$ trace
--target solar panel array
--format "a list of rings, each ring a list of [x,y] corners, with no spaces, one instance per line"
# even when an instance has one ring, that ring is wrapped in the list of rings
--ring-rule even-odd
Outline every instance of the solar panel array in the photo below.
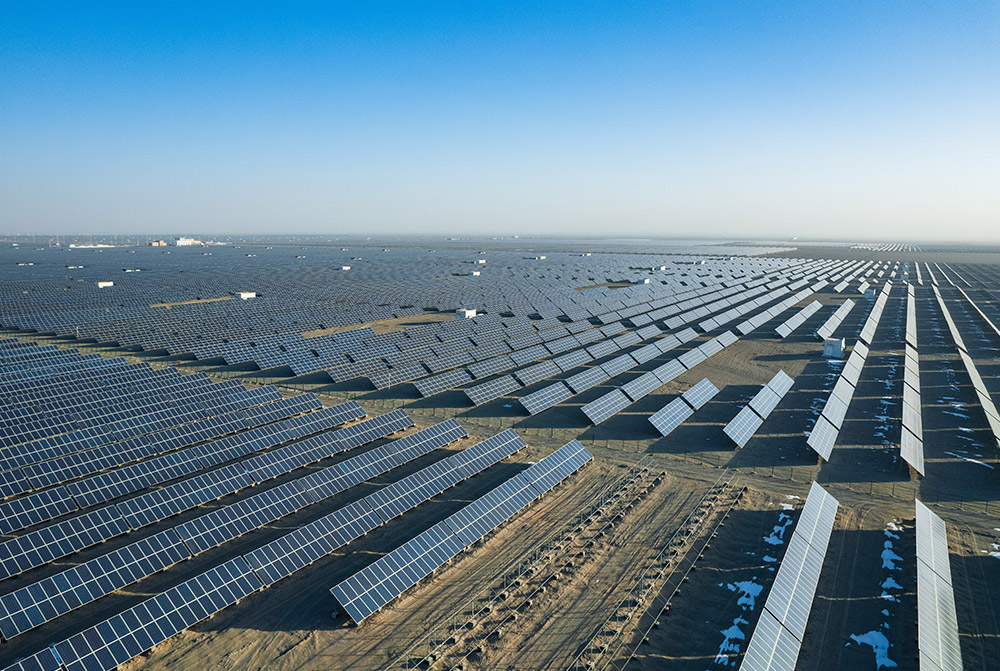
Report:
[[[1000,413],[995,405],[972,357],[953,319],[945,301],[937,286],[932,287],[953,339],[958,348],[964,366],[971,380],[979,402],[982,407],[998,448],[1000,448]]]
[[[724,433],[740,448],[744,447],[757,430],[778,404],[794,383],[793,379],[783,371],[779,371],[737,414],[723,429]]]
[[[594,458],[575,440],[558,450],[460,510],[330,589],[337,602],[355,623],[360,623],[397,598],[403,593],[522,510],[547,491]]]
[[[878,325],[891,284],[886,282],[862,330],[862,337],[856,342],[826,403],[809,434],[807,444],[825,460],[829,461],[831,455],[864,366],[869,352],[865,339],[869,345]]]
[[[742,671],[794,671],[836,516],[839,503],[814,481],[785,553],[740,667]]]
[[[963,667],[949,557],[947,531],[944,521],[920,501],[915,499],[916,525],[917,588],[918,622],[918,646],[921,671],[962,671]]]

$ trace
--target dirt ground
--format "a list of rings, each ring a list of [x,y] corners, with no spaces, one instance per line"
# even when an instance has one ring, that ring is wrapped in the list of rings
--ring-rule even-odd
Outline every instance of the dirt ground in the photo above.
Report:
[[[378,392],[359,382],[296,384],[293,391],[314,391],[328,404],[354,398],[372,415],[403,407],[421,428],[454,416],[471,435],[452,450],[513,426],[530,448],[306,568],[166,642],[124,667],[136,671],[268,670],[291,671],[403,668],[416,662],[408,652],[440,624],[465,617],[465,604],[547,539],[561,534],[601,489],[614,484],[641,457],[669,474],[632,508],[549,588],[464,659],[465,669],[567,669],[623,597],[632,579],[645,569],[724,470],[731,469],[748,489],[659,623],[627,668],[713,671],[738,667],[811,482],[817,479],[841,504],[797,668],[803,670],[850,668],[877,670],[881,654],[899,669],[916,669],[916,584],[913,498],[919,497],[947,521],[964,665],[971,670],[995,670],[1000,652],[1000,462],[972,388],[929,287],[917,291],[927,477],[921,478],[899,459],[905,290],[893,290],[831,461],[822,464],[804,442],[843,365],[823,358],[812,332],[848,297],[859,303],[835,334],[854,342],[872,305],[857,293],[816,295],[824,306],[785,341],[773,329],[799,309],[793,308],[597,427],[591,426],[579,407],[717,334],[713,332],[531,418],[515,400],[554,381],[547,380],[475,409],[460,390],[421,399],[409,383]],[[571,439],[579,439],[597,459],[476,547],[357,627],[330,615],[336,606],[327,589]],[[254,548],[441,457],[431,454],[373,483],[348,491],[59,619],[67,635],[213,565]],[[794,377],[795,385],[746,446],[739,451],[721,429],[779,369]],[[722,391],[666,438],[659,436],[646,418],[705,377]],[[1000,389],[996,358],[997,339],[947,291],[949,304],[990,389]],[[45,627],[3,644],[4,664],[47,643],[53,630]],[[452,316],[427,315],[373,324],[378,332]],[[239,374],[136,355],[136,359],[229,377]],[[77,561],[107,552],[114,541],[71,558]],[[51,568],[29,573],[27,584]]]
[[[379,320],[360,324],[307,331],[302,333],[304,338],[310,338],[342,332],[365,327],[369,327],[377,334],[445,321],[451,321],[455,319],[454,313],[440,312],[428,312],[417,315]]]

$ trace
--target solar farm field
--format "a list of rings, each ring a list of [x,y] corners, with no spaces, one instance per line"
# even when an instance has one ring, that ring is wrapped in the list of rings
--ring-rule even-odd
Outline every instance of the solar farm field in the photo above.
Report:
[[[0,669],[35,671],[171,670],[583,669],[996,669],[1000,655],[1000,259],[996,250],[907,245],[631,244],[621,241],[275,241],[210,247],[66,249],[23,244],[0,247]]]

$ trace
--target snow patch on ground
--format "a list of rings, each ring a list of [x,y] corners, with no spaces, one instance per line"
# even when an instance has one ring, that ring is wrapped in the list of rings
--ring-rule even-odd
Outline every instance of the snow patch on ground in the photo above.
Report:
[[[730,666],[730,653],[739,653],[740,647],[739,641],[745,640],[745,633],[738,627],[749,623],[741,617],[738,617],[733,620],[733,625],[726,629],[721,631],[724,639],[719,648],[719,650],[715,659],[715,663],[721,666]],[[737,665],[737,660],[733,658],[732,665]]]
[[[791,517],[783,513],[779,517],[779,524],[774,526],[771,534],[763,539],[766,543],[775,546],[784,544],[784,534],[788,527],[791,525],[792,521]]]
[[[884,633],[877,631],[871,631],[861,635],[851,634],[850,637],[856,644],[870,646],[875,654],[876,659],[877,669],[888,668],[893,668],[897,666],[896,662],[890,659],[888,655],[889,648],[892,647]]]
[[[990,464],[985,463],[976,459],[958,454],[954,452],[946,451],[944,453],[956,458],[983,466],[993,470],[994,466]]]
[[[756,598],[761,594],[763,586],[751,580],[725,584],[726,588],[733,592],[737,592],[741,595],[736,603],[744,610],[754,610]]]
[[[890,570],[900,570],[900,568],[894,563],[902,561],[902,558],[893,551],[893,545],[891,541],[887,540],[884,544],[884,548],[881,554],[882,562],[882,568]]]

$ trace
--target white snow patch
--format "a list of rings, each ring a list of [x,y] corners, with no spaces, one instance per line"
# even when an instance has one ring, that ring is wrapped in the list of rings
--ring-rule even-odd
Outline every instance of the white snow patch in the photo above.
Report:
[[[736,603],[744,610],[754,610],[756,597],[761,593],[763,586],[750,580],[726,584],[727,589],[733,592],[739,592],[741,595]]]
[[[851,634],[850,638],[857,643],[861,645],[867,645],[871,647],[876,656],[877,669],[886,668],[894,668],[898,665],[888,657],[888,650],[891,646],[887,638],[883,633],[876,631],[871,631],[861,635]]]
[[[764,555],[763,560],[770,563],[778,561],[776,560],[778,559],[769,555]]]
[[[719,651],[715,659],[715,663],[724,666],[730,666],[729,653],[738,653],[740,646],[739,641],[745,640],[745,635],[739,627],[740,624],[749,624],[746,620],[740,617],[738,617],[733,620],[732,626],[720,632],[725,638],[720,646]],[[734,659],[733,664],[736,663]]]
[[[994,469],[994,466],[983,462],[976,459],[964,456],[953,452],[946,451],[944,453],[962,460],[980,465],[988,468],[992,470]]]
[[[882,560],[882,568],[890,570],[901,570],[895,564],[898,560],[900,563],[903,559],[892,550],[892,542],[887,540],[884,544],[884,549],[881,554]]]
[[[890,576],[885,579],[881,585],[882,589],[902,589],[902,586],[900,585]]]

